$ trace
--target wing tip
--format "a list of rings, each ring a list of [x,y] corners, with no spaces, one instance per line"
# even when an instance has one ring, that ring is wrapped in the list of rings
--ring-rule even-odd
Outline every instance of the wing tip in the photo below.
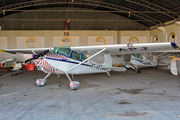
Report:
[[[171,42],[172,47],[176,49],[180,49],[179,48],[175,42]]]

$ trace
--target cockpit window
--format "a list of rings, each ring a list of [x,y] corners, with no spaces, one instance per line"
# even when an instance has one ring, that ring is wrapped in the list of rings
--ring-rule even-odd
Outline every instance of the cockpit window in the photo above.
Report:
[[[86,56],[84,55],[71,50],[69,47],[54,47],[54,49],[52,53],[63,54],[64,55],[72,58],[80,61],[84,61],[86,58]]]
[[[81,55],[81,61],[82,61],[86,60],[86,56],[85,55]]]
[[[78,53],[73,51],[72,56],[73,59],[80,60],[80,55],[82,55]]]
[[[58,53],[63,54],[67,56],[70,56],[71,52],[71,49],[68,47],[54,47],[54,49],[52,53]]]
[[[141,59],[143,59],[143,57],[139,54],[133,54],[134,57]]]
[[[134,57],[139,58],[140,58],[140,54],[133,54]]]

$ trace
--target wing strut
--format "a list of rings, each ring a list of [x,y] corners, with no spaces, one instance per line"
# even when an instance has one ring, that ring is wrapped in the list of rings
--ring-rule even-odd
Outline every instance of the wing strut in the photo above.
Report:
[[[72,70],[85,62],[90,59],[101,53],[107,49],[105,48],[101,50],[88,58],[81,62],[75,66],[71,68],[68,70],[66,71],[68,72]]]
[[[165,52],[161,54],[155,57],[157,58],[167,53],[168,52]]]

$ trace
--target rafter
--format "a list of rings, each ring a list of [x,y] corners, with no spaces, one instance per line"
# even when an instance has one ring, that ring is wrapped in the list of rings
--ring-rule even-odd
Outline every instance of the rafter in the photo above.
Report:
[[[4,11],[7,10],[14,10],[18,9],[23,8],[34,6],[42,5],[53,4],[78,4],[94,6],[106,8],[118,11],[124,11],[128,13],[130,13],[127,11],[133,11],[135,10],[133,10],[129,8],[117,5],[104,2],[100,1],[84,0],[73,0],[73,3],[72,1],[62,0],[40,0],[38,1],[31,1],[19,3],[6,6],[0,8],[0,13],[6,12]],[[142,13],[137,13],[136,10],[134,13],[132,12],[131,15],[138,17],[147,21],[154,24],[155,25],[160,23],[161,22],[156,19],[154,19],[154,18]]]
[[[175,13],[174,13],[171,11],[167,9],[156,4],[154,4],[145,0],[126,0],[126,1],[136,4],[146,7],[159,12],[160,13],[161,13],[171,18],[175,19],[179,17],[179,15]]]

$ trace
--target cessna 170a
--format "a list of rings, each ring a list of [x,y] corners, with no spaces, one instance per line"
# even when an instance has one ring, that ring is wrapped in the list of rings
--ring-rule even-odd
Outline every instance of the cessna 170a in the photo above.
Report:
[[[45,85],[47,77],[49,77],[52,73],[61,74],[66,74],[66,75],[70,82],[70,88],[74,90],[78,88],[80,84],[80,83],[76,81],[72,81],[70,77],[69,78],[69,74],[76,74],[97,73],[107,73],[110,78],[110,73],[108,72],[112,70],[117,71],[126,71],[128,67],[129,66],[117,67],[112,67],[112,60],[111,55],[131,54],[136,53],[140,53],[158,51],[177,49],[179,49],[179,47],[173,42],[168,42],[166,43],[153,43],[131,44],[120,44],[108,45],[88,46],[66,47],[43,48],[21,49],[4,49],[5,52],[16,53],[20,52],[21,53],[31,53],[35,54],[31,60],[33,60],[35,65],[42,71],[46,73],[48,73],[47,74],[44,79],[37,79],[36,84],[38,85],[36,86],[41,86]],[[98,63],[92,60],[95,56],[102,54],[105,57],[99,62]],[[88,59],[85,55],[91,55]]]

